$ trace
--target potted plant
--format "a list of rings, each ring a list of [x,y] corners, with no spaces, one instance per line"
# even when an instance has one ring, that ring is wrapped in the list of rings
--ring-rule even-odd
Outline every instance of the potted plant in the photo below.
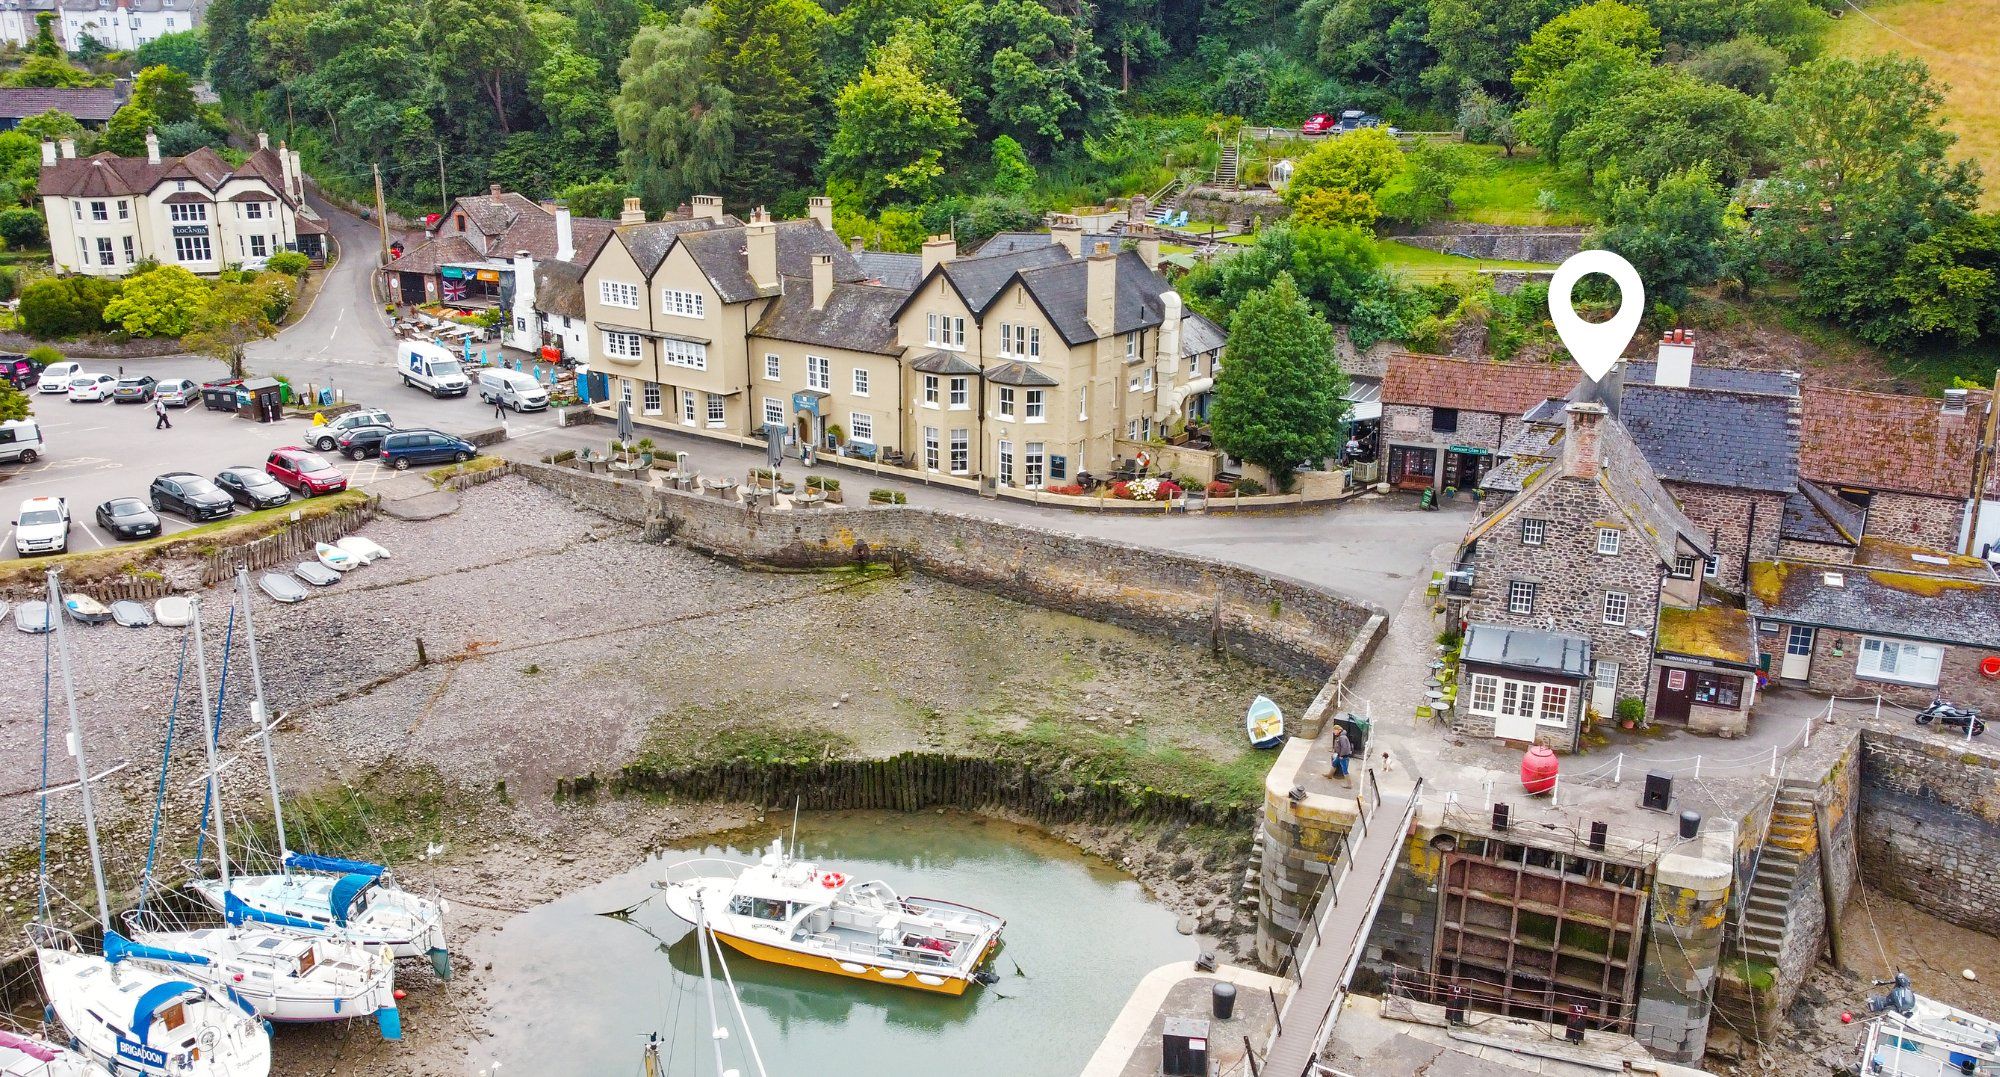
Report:
[[[1615,714],[1621,729],[1632,730],[1644,720],[1644,702],[1640,698],[1627,696],[1617,700],[1615,707]]]
[[[840,491],[841,484],[839,479],[826,476],[812,475],[805,480],[805,485],[808,490],[823,493],[827,502],[832,503],[843,503],[843,498]]]

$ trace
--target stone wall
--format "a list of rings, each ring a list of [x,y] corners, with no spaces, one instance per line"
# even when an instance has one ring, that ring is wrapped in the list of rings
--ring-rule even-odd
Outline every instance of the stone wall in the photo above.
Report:
[[[1559,263],[1579,251],[1588,234],[1587,230],[1555,226],[1510,226],[1455,222],[1436,222],[1410,234],[1393,236],[1397,242],[1441,252],[1476,258],[1549,263]]]
[[[1885,538],[1892,541],[1957,551],[1968,498],[1942,498],[1901,493],[1879,492],[1871,497],[1865,520],[1865,530],[1869,536]]]
[[[1788,561],[1802,561],[1825,564],[1851,564],[1856,550],[1850,546],[1828,543],[1823,543],[1787,538],[1782,538],[1779,545],[1778,559]]]
[[[1662,485],[1675,497],[1690,520],[1710,535],[1719,559],[1716,583],[1739,594],[1743,589],[1745,547],[1752,561],[1775,560],[1779,552],[1783,510],[1783,495],[1730,489],[1675,481],[1664,481]]]
[[[1866,728],[1861,737],[1859,848],[1862,869],[1873,886],[1948,921],[1987,934],[2000,934],[2000,748],[1979,739],[1968,745],[1960,738],[1944,737],[1910,727],[1883,725]]]
[[[1978,665],[1987,654],[2000,653],[2000,642],[1988,649],[1945,645],[1938,686],[1914,686],[1861,677],[1857,672],[1862,635],[1852,631],[1821,627],[1815,633],[1812,658],[1805,684],[1812,691],[1845,697],[1882,697],[1890,703],[1909,708],[1922,708],[1937,694],[1957,704],[1982,709],[1990,721],[2000,713],[2000,681],[1980,675]],[[1760,644],[1772,651],[1774,672],[1781,668],[1785,636],[1783,628],[1777,636],[1759,636]]]

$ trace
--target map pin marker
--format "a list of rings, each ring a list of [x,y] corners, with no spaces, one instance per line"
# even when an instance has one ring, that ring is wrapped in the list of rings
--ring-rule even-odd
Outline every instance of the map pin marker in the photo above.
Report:
[[[1645,310],[1643,283],[1634,267],[1625,258],[1609,250],[1583,250],[1565,260],[1552,275],[1549,290],[1549,311],[1559,337],[1576,362],[1593,381],[1601,381],[1622,356]],[[1572,292],[1579,279],[1592,273],[1610,277],[1620,288],[1620,305],[1616,313],[1604,323],[1590,323],[1576,313]]]

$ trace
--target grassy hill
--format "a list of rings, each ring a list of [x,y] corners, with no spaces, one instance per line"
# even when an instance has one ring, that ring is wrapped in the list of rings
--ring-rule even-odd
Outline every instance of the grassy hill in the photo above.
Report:
[[[1891,0],[1864,6],[1860,11],[1848,7],[1833,30],[1828,43],[1831,52],[1859,57],[1897,51],[1923,60],[1949,88],[1946,111],[1953,131],[1959,135],[1958,152],[1978,160],[1985,172],[1983,208],[2000,211],[2000,30],[2000,0]]]

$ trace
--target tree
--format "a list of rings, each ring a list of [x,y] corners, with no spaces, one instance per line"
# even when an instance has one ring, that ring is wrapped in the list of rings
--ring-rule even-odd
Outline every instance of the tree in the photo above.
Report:
[[[159,139],[162,154],[170,156],[184,156],[203,147],[219,148],[226,145],[226,141],[199,121],[190,120],[161,124],[154,130]]]
[[[1370,193],[1342,188],[1321,188],[1307,191],[1299,198],[1287,198],[1293,205],[1293,218],[1300,226],[1355,226],[1364,228],[1372,226],[1382,211]]]
[[[14,129],[40,142],[44,140],[55,141],[64,138],[76,139],[86,134],[86,130],[76,118],[61,110],[51,109],[36,115],[23,118]]]
[[[117,110],[106,124],[102,144],[103,149],[120,156],[133,157],[143,156],[147,153],[146,135],[154,130],[158,123],[157,117],[141,105],[129,102]]]
[[[1216,381],[1211,417],[1217,448],[1266,468],[1282,490],[1291,488],[1294,470],[1302,463],[1315,463],[1340,451],[1347,379],[1334,360],[1334,335],[1330,326],[1306,303],[1289,273],[1280,273],[1270,288],[1249,294],[1231,318],[1228,362]]]
[[[1413,100],[1425,93],[1421,75],[1437,63],[1437,54],[1428,41],[1429,5],[1409,0],[1308,0],[1300,7],[1300,20],[1307,34],[1316,34],[1314,55],[1322,69],[1345,81],[1376,84],[1395,99]]]
[[[868,206],[876,206],[892,195],[921,203],[943,171],[943,158],[956,150],[971,133],[955,97],[942,88],[927,83],[917,71],[907,44],[892,42],[878,49],[861,78],[841,91],[836,101],[837,130],[825,157],[827,176],[853,183]]]
[[[1498,92],[1507,88],[1513,69],[1513,56],[1537,29],[1573,4],[1574,0],[1428,0],[1427,41],[1438,59],[1422,73],[1423,84],[1436,93],[1459,91],[1467,82]]]
[[[1541,148],[1575,180],[1590,184],[1605,198],[1626,178],[1641,178],[1651,185],[1691,161],[1706,161],[1727,186],[1740,181],[1769,160],[1773,135],[1768,106],[1730,88],[1702,80],[1677,67],[1647,65],[1624,49],[1588,46],[1580,59],[1542,81],[1520,121],[1524,136]]]
[[[1381,190],[1378,199],[1383,215],[1420,227],[1442,215],[1452,206],[1452,194],[1463,180],[1470,176],[1492,170],[1490,157],[1462,143],[1425,140],[1405,154],[1405,170]]]
[[[1038,0],[993,0],[985,4],[962,7],[964,28],[953,45],[970,50],[971,76],[962,83],[933,69],[933,80],[955,89],[986,135],[1011,134],[1025,146],[1042,150],[1073,137],[1084,135],[1113,113],[1109,71],[1085,22],[1063,16]],[[920,47],[915,54],[921,57],[928,54]]]
[[[163,266],[127,278],[120,295],[105,305],[103,319],[136,337],[177,337],[186,332],[194,316],[207,299],[211,286],[181,266]]]
[[[1181,279],[1180,289],[1191,305],[1225,324],[1250,293],[1270,287],[1281,272],[1292,276],[1302,295],[1330,322],[1347,325],[1351,342],[1364,349],[1380,340],[1401,338],[1415,316],[1419,298],[1397,278],[1385,272],[1372,235],[1364,229],[1349,226],[1329,227],[1281,223],[1261,229],[1254,245],[1231,258],[1201,264]]]
[[[205,78],[207,65],[207,45],[201,33],[193,30],[166,33],[140,46],[134,56],[134,64],[141,69],[157,66],[165,66],[195,79]]]
[[[626,172],[650,207],[674,206],[696,193],[717,193],[735,166],[738,121],[733,94],[720,83],[709,61],[715,45],[700,9],[689,9],[678,23],[643,28],[633,40],[631,53],[620,68],[622,89],[611,105]]]
[[[0,381],[0,421],[20,421],[29,418],[31,411],[30,400],[26,394],[14,388],[10,382]]]
[[[732,97],[735,116],[734,155],[728,171],[730,192],[742,200],[761,205],[809,179],[826,103],[813,79],[830,16],[812,0],[709,0],[703,25],[710,36],[709,66]]]
[[[99,76],[71,63],[65,58],[45,56],[37,53],[29,55],[16,69],[6,75],[4,85],[15,87],[38,87],[61,88],[110,85],[111,76]]]
[[[0,212],[0,239],[4,239],[9,249],[18,250],[45,246],[46,236],[42,214],[37,210],[16,206]]]
[[[547,120],[548,133],[556,140],[555,157],[567,165],[561,172],[578,174],[579,178],[595,178],[610,171],[616,145],[615,130],[605,103],[609,93],[605,71],[594,57],[566,41],[546,42],[543,57],[528,78],[528,92]]]
[[[201,33],[211,68],[208,75],[212,89],[226,100],[243,100],[270,83],[266,81],[271,76],[260,63],[242,61],[253,56],[253,25],[266,17],[271,9],[271,0],[211,0],[201,20]]]
[[[1989,215],[1966,215],[1910,249],[1888,290],[1901,308],[1899,331],[1909,339],[1940,339],[1967,346],[1983,334],[2000,335],[2000,217]]]
[[[430,63],[443,79],[472,79],[489,101],[500,134],[510,133],[506,92],[513,75],[525,67],[534,41],[524,0],[429,0],[424,6],[419,39]]]
[[[624,198],[637,195],[637,191],[622,181],[613,178],[567,186],[556,193],[556,198],[568,206],[575,216],[608,219],[616,219],[622,211]]]
[[[574,19],[574,35],[576,48],[602,70],[608,72],[615,71],[626,55],[633,38],[640,28],[649,8],[638,0],[572,0],[568,8]]]
[[[1588,50],[1603,49],[1622,51],[1642,62],[1650,63],[1659,51],[1659,33],[1645,11],[1616,0],[1599,0],[1558,15],[1539,29],[1516,53],[1513,85],[1524,96],[1532,96],[1545,80],[1566,68]]]
[[[1767,96],[1775,84],[1776,78],[1789,64],[1786,54],[1754,34],[1745,34],[1708,47],[1690,57],[1683,64],[1691,74],[1756,97]]]
[[[117,281],[81,276],[40,278],[23,287],[18,309],[23,327],[30,335],[42,339],[52,339],[102,331],[106,327],[102,313],[105,306],[121,292],[121,286]]]
[[[1366,128],[1324,139],[1299,160],[1282,196],[1296,211],[1310,205],[1316,223],[1371,222],[1376,214],[1374,196],[1404,169],[1403,154],[1392,136],[1380,128]],[[1320,192],[1339,192],[1331,197]]]
[[[275,331],[268,314],[270,299],[269,291],[254,283],[227,282],[216,285],[194,315],[182,343],[191,350],[214,358],[226,365],[232,377],[243,377],[245,373],[244,346]]]
[[[292,250],[283,250],[273,254],[267,259],[266,266],[269,271],[292,277],[301,277],[310,269],[310,259],[303,253]]]
[[[131,103],[152,113],[158,123],[169,123],[194,120],[198,112],[190,77],[184,73],[163,65],[157,65],[140,71],[134,81]]]
[[[1611,197],[1603,226],[1596,235],[1596,245],[1619,253],[1637,269],[1650,298],[1677,309],[1685,306],[1690,287],[1710,284],[1720,274],[1726,197],[1709,166],[1700,164],[1668,174],[1654,189],[1635,179],[1622,184]]]
[[[28,50],[29,55],[48,59],[67,60],[66,53],[55,34],[54,25],[57,17],[54,12],[42,12],[35,15],[36,32]]]
[[[1027,194],[1034,186],[1037,180],[1036,172],[1018,141],[1007,135],[999,135],[991,143],[991,157],[995,173],[988,187],[993,194],[1004,197],[1017,197]]]
[[[1465,131],[1466,138],[1473,142],[1500,145],[1509,158],[1520,141],[1514,123],[1513,109],[1510,105],[1480,88],[1474,87],[1462,94],[1457,120],[1459,127]]]

